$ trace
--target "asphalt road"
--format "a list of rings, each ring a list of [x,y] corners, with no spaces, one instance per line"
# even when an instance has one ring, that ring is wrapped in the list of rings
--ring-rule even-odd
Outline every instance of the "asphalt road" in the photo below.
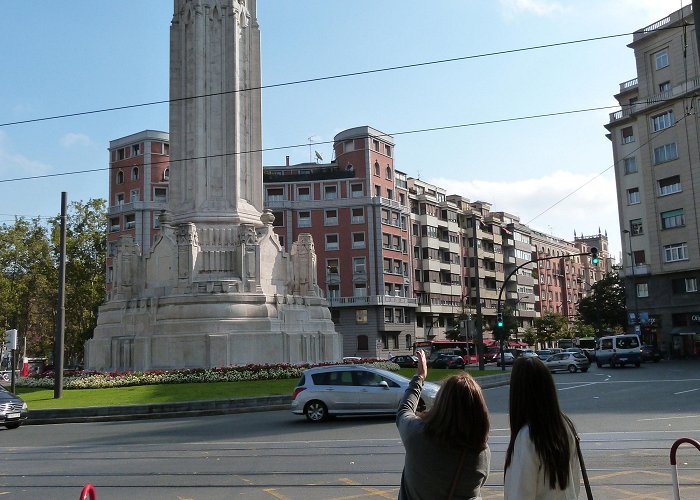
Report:
[[[342,418],[315,425],[286,411],[178,419],[29,426],[13,430],[1,430],[0,498],[76,499],[85,483],[94,483],[98,499],[271,499],[292,500],[396,498],[403,463],[404,453],[392,418]],[[595,499],[672,499],[669,450],[676,438],[689,437],[700,440],[700,362],[694,361],[646,364],[639,368],[610,369],[593,367],[587,374],[555,374],[561,405],[578,426]],[[502,499],[503,463],[509,434],[507,420],[508,386],[485,390],[492,418],[492,470],[482,496],[486,499]],[[681,447],[677,455],[682,498],[700,498],[700,452],[691,447]]]

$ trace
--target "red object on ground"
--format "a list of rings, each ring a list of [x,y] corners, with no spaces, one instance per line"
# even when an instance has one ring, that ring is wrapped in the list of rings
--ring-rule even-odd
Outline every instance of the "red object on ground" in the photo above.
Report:
[[[97,500],[97,498],[94,487],[91,483],[87,483],[84,487],[79,498],[79,500]]]
[[[22,360],[22,367],[20,373],[21,376],[25,377],[29,375],[29,364],[28,359],[25,355]]]

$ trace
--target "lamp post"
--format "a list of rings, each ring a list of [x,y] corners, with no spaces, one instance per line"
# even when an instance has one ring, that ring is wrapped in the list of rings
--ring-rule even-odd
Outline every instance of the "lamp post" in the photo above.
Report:
[[[628,239],[629,257],[630,267],[632,271],[632,291],[634,299],[634,311],[635,317],[634,321],[635,327],[635,332],[637,332],[637,325],[640,325],[638,302],[636,284],[636,276],[635,267],[634,256],[632,248],[632,242],[631,238],[632,234],[629,230],[623,228],[623,233],[628,235]]]

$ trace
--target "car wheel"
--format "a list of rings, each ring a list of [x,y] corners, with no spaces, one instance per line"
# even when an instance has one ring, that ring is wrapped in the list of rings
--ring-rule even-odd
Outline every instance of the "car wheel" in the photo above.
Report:
[[[568,366],[568,371],[571,373],[576,373],[577,369],[576,365],[571,364],[571,365]]]
[[[19,427],[20,426],[20,422],[16,422],[12,423],[8,423],[4,424],[7,429],[15,429]]]
[[[304,409],[304,413],[307,419],[312,422],[320,422],[326,420],[328,417],[328,411],[326,406],[322,401],[314,400],[307,403]]]

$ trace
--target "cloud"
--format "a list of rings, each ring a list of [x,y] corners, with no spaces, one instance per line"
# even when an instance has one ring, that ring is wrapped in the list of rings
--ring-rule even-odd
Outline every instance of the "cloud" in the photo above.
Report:
[[[70,149],[76,146],[88,146],[92,143],[90,139],[87,135],[80,133],[68,133],[63,135],[60,139],[60,145],[66,149]]]
[[[501,9],[505,17],[512,18],[522,14],[533,14],[537,16],[549,16],[566,12],[568,9],[559,2],[548,0],[500,0]]]
[[[474,180],[464,181],[456,179],[434,178],[426,181],[437,186],[449,186],[448,193],[461,195],[472,201],[482,201],[491,203],[491,210],[495,212],[505,212],[520,218],[520,222],[534,229],[568,240],[573,240],[575,230],[577,235],[596,235],[599,229],[608,234],[611,254],[616,257],[619,247],[619,224],[615,180],[609,176],[601,176],[591,180],[591,176],[560,170],[539,177],[509,181]]]
[[[50,166],[40,161],[32,160],[21,154],[12,151],[12,147],[9,139],[6,133],[0,131],[0,174],[5,178],[13,178],[25,176],[45,174],[53,169]]]

